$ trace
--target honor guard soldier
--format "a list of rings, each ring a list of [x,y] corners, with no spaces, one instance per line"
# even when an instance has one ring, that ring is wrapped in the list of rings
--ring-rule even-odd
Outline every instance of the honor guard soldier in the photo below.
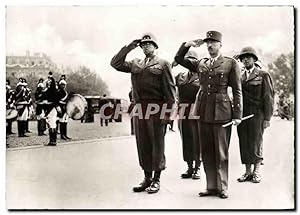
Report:
[[[28,112],[28,104],[26,94],[26,88],[25,83],[23,80],[23,78],[20,78],[18,83],[17,83],[15,92],[16,92],[15,98],[16,108],[18,112],[18,116],[17,120],[18,126],[18,136],[21,137],[29,137],[25,134],[26,130],[26,125],[29,113]]]
[[[46,129],[46,123],[44,107],[45,95],[45,90],[44,81],[41,77],[39,80],[35,94],[36,106],[36,111],[37,123],[38,135],[41,136],[46,135],[44,133]]]
[[[48,79],[46,83],[47,83],[45,94],[45,100],[46,98],[45,107],[45,113],[46,119],[49,129],[49,140],[50,140],[48,144],[50,146],[56,146],[57,135],[56,126],[57,116],[57,112],[56,107],[58,102],[57,95],[56,83],[52,75],[52,72],[49,72],[49,74]]]
[[[63,79],[62,78],[59,82],[59,88],[57,93],[58,101],[58,106],[60,111],[58,113],[59,120],[60,126],[60,131],[61,139],[66,140],[71,139],[71,138],[67,136],[67,128],[68,118],[69,118],[66,111],[66,107],[68,96],[66,89],[67,82]]]
[[[14,92],[11,88],[10,84],[10,80],[6,80],[6,110],[13,109],[14,107],[15,99]],[[7,120],[6,133],[7,135],[14,134],[16,134],[12,132],[12,120]]]
[[[135,117],[135,133],[138,151],[139,163],[144,171],[145,178],[141,184],[133,188],[133,192],[140,192],[146,190],[149,194],[158,192],[160,188],[160,177],[161,171],[165,169],[165,156],[164,152],[165,146],[164,138],[166,125],[170,120],[169,116],[165,116],[165,119],[160,119],[160,112],[156,115],[150,115],[148,119],[145,119],[145,111],[149,104],[154,104],[161,107],[163,104],[167,104],[168,108],[171,108],[175,102],[175,84],[171,72],[171,65],[167,61],[160,58],[155,53],[158,46],[155,38],[152,33],[147,33],[140,39],[134,40],[128,45],[122,48],[117,55],[115,55],[111,61],[111,66],[121,72],[131,73],[131,77],[133,94],[133,103],[141,105],[143,112],[143,117]],[[131,61],[125,61],[127,54],[138,46],[141,47],[145,55],[145,59],[138,59],[136,58]],[[154,178],[151,177],[154,170]]]
[[[231,126],[226,127],[222,127],[223,123],[233,122],[234,125],[238,125],[241,121],[242,111],[242,95],[240,75],[240,70],[238,64],[234,59],[227,57],[221,55],[220,50],[222,46],[222,34],[217,31],[208,31],[204,40],[200,39],[183,43],[175,57],[176,62],[190,70],[190,71],[199,73],[200,85],[196,106],[196,113],[200,118],[200,138],[202,150],[202,156],[204,168],[206,174],[207,188],[206,192],[200,192],[198,196],[209,196],[214,195],[223,198],[228,198],[228,163],[229,155],[228,153],[231,134]],[[199,47],[206,42],[209,55],[209,57],[198,60],[190,59],[185,56],[190,47]],[[232,87],[233,97],[233,101],[230,99],[227,91],[228,87]]]
[[[243,115],[246,116],[251,114],[255,114],[251,119],[243,121],[237,128],[238,132],[241,158],[242,164],[245,164],[246,172],[241,177],[237,179],[240,182],[251,181],[258,184],[261,180],[261,176],[259,172],[259,168],[263,159],[263,137],[264,129],[270,126],[270,120],[273,114],[274,98],[274,91],[271,77],[269,73],[260,69],[255,66],[255,63],[258,59],[255,49],[251,47],[246,47],[241,50],[239,57],[245,68],[242,77],[243,107]],[[251,165],[255,166],[252,173]]]
[[[189,119],[190,113],[200,86],[198,74],[194,72],[189,71],[187,72],[180,72],[175,78],[178,89],[179,99],[179,106],[180,108],[180,104],[188,104],[184,111],[184,119],[179,118],[178,124],[182,140],[183,154],[183,159],[187,164],[188,168],[186,172],[180,175],[183,178],[201,179],[200,178],[201,154],[199,130],[199,124],[198,120],[194,119]],[[194,60],[198,59],[197,53],[191,50],[184,57]],[[172,62],[172,66],[178,65],[176,61]],[[179,113],[181,110],[179,109]]]

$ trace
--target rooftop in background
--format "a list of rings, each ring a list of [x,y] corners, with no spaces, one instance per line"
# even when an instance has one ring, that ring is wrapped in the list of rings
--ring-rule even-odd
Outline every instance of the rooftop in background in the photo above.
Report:
[[[48,56],[44,53],[33,53],[33,55],[30,55],[30,52],[27,50],[25,55],[20,56],[16,56],[12,55],[6,56],[6,67],[8,68],[15,69],[13,68],[20,69],[25,69],[38,68],[43,69],[41,68],[48,69],[53,69],[57,67],[55,63],[51,60],[49,56]]]

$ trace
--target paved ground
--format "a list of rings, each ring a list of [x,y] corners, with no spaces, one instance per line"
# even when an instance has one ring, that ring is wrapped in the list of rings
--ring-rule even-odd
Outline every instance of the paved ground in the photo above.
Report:
[[[85,141],[71,142],[52,147],[19,148],[7,149],[7,207],[11,209],[101,209],[288,209],[294,207],[294,123],[274,118],[272,122],[272,127],[266,131],[264,148],[265,164],[262,168],[263,181],[259,184],[247,183],[239,184],[236,180],[244,170],[240,163],[237,135],[233,132],[230,150],[229,199],[223,200],[216,197],[198,197],[198,192],[205,189],[205,176],[202,170],[202,180],[179,179],[180,174],[187,168],[182,160],[182,152],[179,133],[168,132],[166,136],[166,147],[167,169],[162,173],[161,182],[161,189],[159,193],[150,195],[146,193],[133,193],[130,189],[142,179],[143,175],[139,167],[134,137],[127,137]]]
[[[103,138],[123,136],[128,136],[130,133],[130,122],[128,119],[128,115],[124,113],[122,123],[118,123],[114,122],[113,123],[109,123],[107,127],[106,126],[100,127],[100,121],[99,114],[94,114],[94,123],[81,123],[80,120],[69,120],[68,127],[68,136],[72,137],[72,141],[86,140]],[[15,134],[8,136],[7,141],[9,144],[9,148],[13,148],[29,146],[39,146],[48,144],[49,140],[48,131],[44,132],[48,135],[46,136],[38,136],[37,127],[37,121],[29,121],[29,130],[33,133],[25,133],[30,137],[19,138],[17,134],[17,126],[17,122],[13,122],[12,130]],[[59,133],[57,136],[57,140],[59,144],[63,144],[70,141],[61,140]]]

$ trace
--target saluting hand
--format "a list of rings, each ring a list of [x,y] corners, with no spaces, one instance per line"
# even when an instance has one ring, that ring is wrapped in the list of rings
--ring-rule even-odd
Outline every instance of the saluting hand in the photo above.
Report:
[[[130,49],[134,49],[139,46],[139,45],[141,41],[141,39],[136,39],[132,41],[128,46]]]
[[[195,39],[197,40],[192,40],[187,42],[185,45],[187,47],[192,47],[190,46],[195,47],[200,47],[203,43],[204,45],[204,41],[201,39]]]

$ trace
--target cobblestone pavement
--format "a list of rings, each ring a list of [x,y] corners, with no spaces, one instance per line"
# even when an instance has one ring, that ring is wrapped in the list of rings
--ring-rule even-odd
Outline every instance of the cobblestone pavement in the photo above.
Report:
[[[57,138],[58,144],[63,144],[70,141],[86,140],[93,139],[105,138],[121,136],[126,136],[130,135],[130,126],[127,113],[123,115],[123,122],[111,122],[106,128],[105,126],[101,127],[100,124],[99,116],[97,113],[94,117],[95,122],[91,123],[81,123],[80,120],[75,121],[73,120],[69,120],[68,127],[68,136],[72,138],[72,140],[65,141],[60,139],[60,135],[58,133]],[[6,141],[9,143],[9,148],[23,147],[30,146],[42,145],[46,145],[49,141],[48,131],[44,132],[48,135],[44,136],[37,136],[37,121],[29,121],[29,130],[33,133],[25,133],[30,137],[25,137],[21,138],[17,135],[17,122],[13,122],[13,126],[12,130],[15,134],[9,135]]]

